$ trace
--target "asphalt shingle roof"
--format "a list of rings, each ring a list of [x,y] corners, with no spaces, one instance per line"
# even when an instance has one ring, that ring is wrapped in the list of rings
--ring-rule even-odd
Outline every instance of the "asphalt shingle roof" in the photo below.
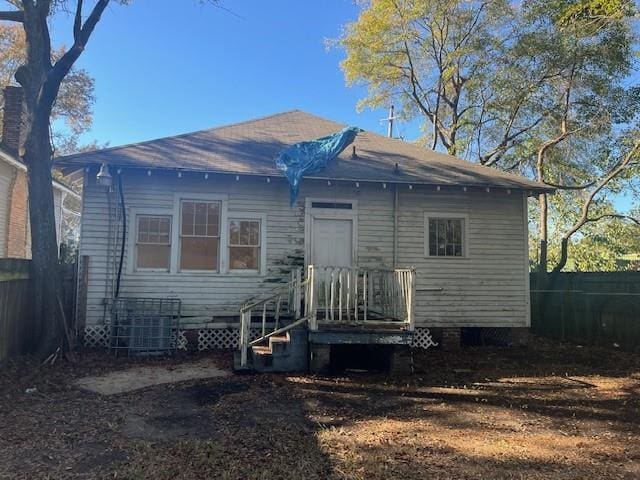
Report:
[[[170,169],[219,173],[273,176],[283,176],[275,165],[275,159],[284,148],[298,142],[316,139],[339,131],[344,125],[298,110],[294,110],[236,124],[138,143],[56,158],[56,164],[66,169],[104,163],[125,168]],[[526,189],[534,192],[551,191],[549,187],[522,177],[479,165],[445,154],[436,152],[399,140],[364,131],[358,134],[354,142],[356,156],[353,156],[353,147],[349,146],[323,170],[305,178],[441,185],[453,185]]]

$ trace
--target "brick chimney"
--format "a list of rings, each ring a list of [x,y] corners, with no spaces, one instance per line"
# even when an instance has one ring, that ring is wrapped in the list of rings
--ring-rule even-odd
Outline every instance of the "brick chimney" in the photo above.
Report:
[[[22,87],[16,86],[6,86],[3,91],[4,101],[4,110],[1,143],[2,147],[9,152],[18,156],[25,139],[24,116],[24,104],[23,100],[24,96]]]

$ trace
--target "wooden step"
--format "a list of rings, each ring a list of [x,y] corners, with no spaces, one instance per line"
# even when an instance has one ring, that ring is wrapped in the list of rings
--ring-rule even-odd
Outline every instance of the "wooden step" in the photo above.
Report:
[[[280,342],[283,343],[288,342],[290,341],[290,337],[287,335],[283,335],[281,336],[274,336],[269,338],[269,341],[272,343]]]
[[[253,345],[252,350],[254,354],[263,355],[271,355],[272,353],[272,349],[268,346],[254,346]]]

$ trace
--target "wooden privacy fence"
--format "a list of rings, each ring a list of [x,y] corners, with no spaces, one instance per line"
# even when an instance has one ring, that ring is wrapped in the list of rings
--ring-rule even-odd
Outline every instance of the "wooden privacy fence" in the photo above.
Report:
[[[0,363],[8,358],[29,353],[33,347],[33,342],[36,326],[31,309],[32,295],[30,277],[30,260],[0,258]],[[75,326],[76,278],[77,264],[61,264],[62,297],[61,301],[68,325],[73,336],[75,333]]]
[[[640,272],[570,272],[572,273],[549,274],[541,278],[538,274],[531,274],[531,297],[532,331],[540,335],[584,344],[615,345],[630,351],[640,351]]]
[[[30,334],[34,328],[30,307],[31,303],[31,292],[29,276],[30,261],[18,259],[0,259],[0,363],[12,356],[27,353],[31,347],[30,340]]]

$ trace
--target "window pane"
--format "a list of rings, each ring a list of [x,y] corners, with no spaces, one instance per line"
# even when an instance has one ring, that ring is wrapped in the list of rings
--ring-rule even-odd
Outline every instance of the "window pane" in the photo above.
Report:
[[[438,219],[437,224],[438,224],[437,247],[439,256],[443,256],[447,253],[445,252],[446,240],[446,221],[442,219]]]
[[[241,221],[243,222],[240,222],[240,245],[249,245],[249,230],[250,226],[249,222],[245,221]]]
[[[138,217],[138,242],[148,242],[148,237],[149,221],[148,217]]]
[[[159,230],[158,239],[159,243],[170,244],[170,222],[168,218],[160,218],[159,225]]]
[[[137,267],[142,268],[160,268],[169,269],[170,245],[139,244],[137,247]]]
[[[219,236],[219,217],[220,203],[209,203],[207,209],[207,230],[206,235],[213,236]]]
[[[150,217],[149,220],[149,234],[148,239],[149,237],[149,243],[158,243],[159,222],[159,218],[155,217]]]
[[[210,237],[183,237],[181,241],[180,264],[180,268],[184,270],[218,270],[219,242],[218,238]]]
[[[184,235],[194,235],[194,223],[195,219],[194,214],[194,202],[182,202],[182,210],[181,219],[182,223],[181,228],[181,233]]]
[[[437,222],[433,219],[429,219],[429,240],[428,238],[429,246],[429,255],[437,255]]]
[[[170,239],[171,221],[170,217],[144,215],[144,216],[137,216],[137,243],[162,244],[170,244]]]
[[[230,223],[230,234],[229,241],[230,245],[238,245],[240,241],[240,222],[236,220],[231,220]]]
[[[250,221],[250,231],[249,244],[253,246],[259,246],[260,244],[260,222],[256,221],[252,221],[251,223]]]
[[[194,213],[194,202],[188,201],[184,201],[183,200],[182,205],[183,214],[188,214],[193,215]]]
[[[170,231],[170,223],[168,218],[160,218],[159,230],[161,235],[168,235]]]
[[[453,243],[460,244],[461,242],[461,238],[462,222],[461,220],[457,220],[454,225],[453,236],[453,240],[452,238]]]
[[[429,232],[428,245],[428,251],[430,256],[463,256],[464,247],[463,242],[464,220],[459,218],[428,218],[428,225]]]
[[[206,236],[207,231],[206,230],[206,224],[202,224],[196,223],[195,226],[194,231],[194,235],[199,236]]]
[[[259,247],[229,247],[230,256],[230,268],[236,270],[241,270],[245,269],[250,270],[259,270]]]

